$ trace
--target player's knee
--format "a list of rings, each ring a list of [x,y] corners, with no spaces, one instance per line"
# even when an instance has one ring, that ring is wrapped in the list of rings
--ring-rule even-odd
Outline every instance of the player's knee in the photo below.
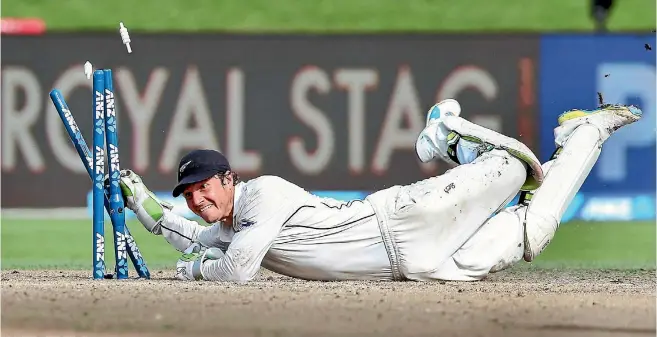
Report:
[[[497,194],[516,194],[527,178],[527,165],[504,150],[494,150],[479,157],[474,163],[478,163],[483,171],[481,176],[480,187],[487,189],[492,189]]]

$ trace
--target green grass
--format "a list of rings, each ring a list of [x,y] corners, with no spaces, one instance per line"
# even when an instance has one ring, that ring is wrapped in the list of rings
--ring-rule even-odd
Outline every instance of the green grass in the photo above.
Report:
[[[26,220],[8,220],[2,219],[1,233],[2,237],[2,269],[78,269],[91,268],[92,236],[91,220],[48,220],[44,221]],[[127,224],[149,268],[159,269],[166,268],[173,268],[180,254],[161,237],[148,233],[141,224],[135,221],[131,221]],[[105,231],[106,265],[110,268],[114,263],[113,241],[111,223],[106,221]],[[131,263],[129,268],[134,269]]]
[[[654,222],[586,222],[572,221],[561,226],[551,243],[546,249],[532,264],[541,267],[592,268],[613,268],[618,269],[655,268],[656,258],[656,227]]]
[[[530,267],[545,268],[618,268],[622,269],[655,268],[655,245],[656,239],[655,224],[651,222],[605,223],[570,222],[562,226],[550,246]],[[43,221],[2,219],[2,269],[90,269],[91,261],[91,226],[89,220],[65,221],[57,220]],[[176,251],[160,236],[155,236],[149,233],[137,222],[127,223],[146,260],[148,266],[153,269],[173,268],[180,254]],[[114,257],[110,223],[106,223],[106,262],[109,268],[113,265]]]
[[[119,20],[131,29],[146,31],[196,31],[200,30],[209,31],[225,30],[238,31],[301,31],[324,32],[356,31],[369,32],[402,30],[407,31],[537,31],[590,30],[594,27],[589,15],[589,0],[562,0],[542,1],[520,0],[471,0],[463,1],[441,0],[288,0],[195,0],[190,2],[175,0],[122,0],[104,1],[70,0],[4,0],[2,4],[2,17],[42,17],[50,30],[117,30]],[[613,30],[649,30],[655,28],[655,0],[618,0],[611,17],[609,28]]]

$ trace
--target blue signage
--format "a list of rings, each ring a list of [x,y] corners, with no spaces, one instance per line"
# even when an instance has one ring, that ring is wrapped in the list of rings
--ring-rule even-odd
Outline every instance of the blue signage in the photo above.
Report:
[[[639,106],[645,114],[641,121],[618,131],[604,144],[602,153],[581,191],[588,192],[621,193],[628,196],[639,193],[655,193],[655,163],[656,89],[655,64],[655,34],[596,35],[578,35],[547,35],[542,39],[540,59],[540,89],[539,94],[541,114],[540,121],[540,155],[542,160],[546,160],[554,149],[553,129],[557,124],[557,116],[564,111],[574,109],[595,109],[598,105],[598,92],[602,95],[604,103],[631,104]]]

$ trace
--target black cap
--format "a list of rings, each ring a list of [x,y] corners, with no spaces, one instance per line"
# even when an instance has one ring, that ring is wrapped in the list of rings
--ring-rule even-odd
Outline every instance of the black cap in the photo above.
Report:
[[[218,173],[222,173],[231,170],[229,163],[225,156],[216,150],[203,149],[201,150],[194,150],[185,155],[180,161],[178,168],[178,183],[172,193],[174,197],[178,197],[189,184],[195,183],[209,178]]]

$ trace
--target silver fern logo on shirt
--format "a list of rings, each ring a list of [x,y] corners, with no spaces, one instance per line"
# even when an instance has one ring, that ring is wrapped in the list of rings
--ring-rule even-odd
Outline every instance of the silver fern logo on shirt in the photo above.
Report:
[[[233,226],[236,233],[255,224],[255,222],[247,219],[243,219],[238,223],[237,223]]]

